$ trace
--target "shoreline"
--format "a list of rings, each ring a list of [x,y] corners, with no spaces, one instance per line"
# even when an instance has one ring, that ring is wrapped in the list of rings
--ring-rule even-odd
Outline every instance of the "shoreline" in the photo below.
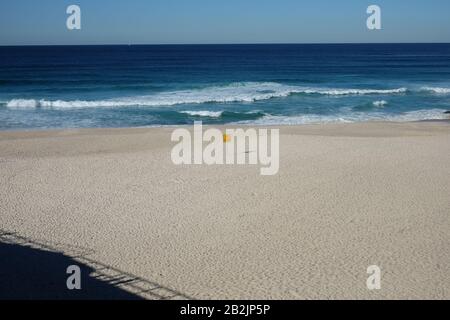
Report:
[[[269,128],[280,128],[299,127],[340,126],[364,124],[372,125],[373,124],[406,124],[423,123],[450,124],[450,114],[448,119],[429,119],[409,121],[386,121],[382,120],[378,121],[339,122],[314,123],[300,124],[270,124],[266,125],[264,124],[246,123],[238,124],[240,123],[218,124],[203,124],[204,127],[229,128],[238,128],[240,127],[247,128],[251,127],[260,128],[264,127]],[[135,130],[156,129],[185,128],[193,127],[194,122],[190,124],[156,125],[128,127],[73,127],[61,128],[57,127],[53,128],[35,128],[25,129],[21,128],[15,129],[0,129],[0,134],[5,133],[40,133],[44,132],[49,133],[53,132],[74,131],[117,130]]]

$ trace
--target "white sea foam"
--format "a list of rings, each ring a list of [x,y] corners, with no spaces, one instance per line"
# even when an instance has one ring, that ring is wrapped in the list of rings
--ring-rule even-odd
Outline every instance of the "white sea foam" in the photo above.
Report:
[[[373,106],[381,108],[388,104],[388,102],[384,100],[378,100],[380,101],[375,101],[373,102]]]
[[[11,100],[6,103],[7,107],[12,108],[35,108],[39,106],[37,101],[33,99],[14,99],[12,100]]]
[[[430,109],[428,110],[419,110],[407,112],[400,114],[388,114],[380,112],[372,112],[368,113],[364,112],[358,112],[344,113],[333,115],[314,115],[282,116],[268,115],[256,120],[250,120],[240,121],[236,123],[243,124],[268,125],[285,125],[308,124],[333,123],[348,123],[368,121],[383,121],[404,122],[426,120],[434,120],[447,119],[448,117],[443,113],[447,110],[441,109]]]
[[[194,116],[207,117],[216,118],[220,117],[223,113],[223,111],[181,111],[180,113],[188,114],[189,115]]]
[[[148,106],[158,107],[163,106],[170,106],[182,104],[221,103],[244,102],[252,102],[274,98],[286,97],[295,94],[311,94],[341,96],[345,95],[398,94],[407,92],[407,88],[387,89],[368,89],[316,88],[286,85],[270,82],[245,82],[243,83],[236,83],[224,86],[216,86],[198,89],[164,92],[156,93],[152,95],[129,97],[105,100],[73,100],[71,101],[59,100],[12,99],[7,103],[7,107],[12,108],[55,108],[59,109],[74,108],[107,107]]]
[[[406,88],[398,88],[396,89],[305,89],[304,91],[300,91],[300,93],[316,94],[329,95],[359,95],[388,94],[398,94],[405,93],[409,90]]]
[[[439,94],[450,94],[450,88],[436,87],[423,87],[422,86],[421,91],[425,91],[434,93]]]
[[[9,108],[48,108],[63,109],[78,108],[101,107],[112,107],[119,106],[118,101],[108,100],[97,100],[93,101],[75,100],[71,101],[57,100],[52,101],[43,99],[39,100],[33,99],[12,99],[5,105]]]

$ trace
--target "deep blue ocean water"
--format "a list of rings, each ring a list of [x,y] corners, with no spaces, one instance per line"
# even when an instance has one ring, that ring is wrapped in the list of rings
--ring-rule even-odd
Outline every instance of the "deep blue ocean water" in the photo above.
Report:
[[[0,47],[0,129],[70,128],[81,127],[121,127],[190,124],[197,120],[207,123],[301,124],[308,123],[370,121],[386,120],[393,121],[408,121],[445,118],[444,111],[450,110],[450,44],[354,44],[350,45],[178,45],[156,46],[76,46]]]

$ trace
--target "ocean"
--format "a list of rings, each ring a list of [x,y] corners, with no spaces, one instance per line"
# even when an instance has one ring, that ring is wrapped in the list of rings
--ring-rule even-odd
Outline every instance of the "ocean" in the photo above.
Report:
[[[450,44],[344,44],[316,45],[275,44],[271,45],[151,45],[95,46],[44,46],[0,47],[0,130],[28,129],[155,126],[191,124],[200,120],[207,124],[245,124],[264,125],[372,121],[409,121],[446,118],[445,111],[450,110]]]

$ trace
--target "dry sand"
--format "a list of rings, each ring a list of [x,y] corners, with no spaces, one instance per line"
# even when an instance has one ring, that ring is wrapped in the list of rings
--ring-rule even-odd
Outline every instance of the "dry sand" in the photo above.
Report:
[[[420,122],[414,123],[371,123],[282,127],[280,139],[280,171],[276,176],[260,176],[258,166],[174,166],[170,158],[172,128],[70,130],[37,132],[0,132],[0,229],[4,232],[15,232],[16,238],[54,245],[67,255],[76,256],[69,248],[85,248],[75,259],[87,259],[154,285],[165,293],[145,298],[164,297],[206,299],[214,298],[237,299],[335,299],[366,298],[370,299],[401,298],[450,299],[450,124],[446,122]],[[366,286],[367,268],[377,264],[382,270],[382,290],[369,291]]]

